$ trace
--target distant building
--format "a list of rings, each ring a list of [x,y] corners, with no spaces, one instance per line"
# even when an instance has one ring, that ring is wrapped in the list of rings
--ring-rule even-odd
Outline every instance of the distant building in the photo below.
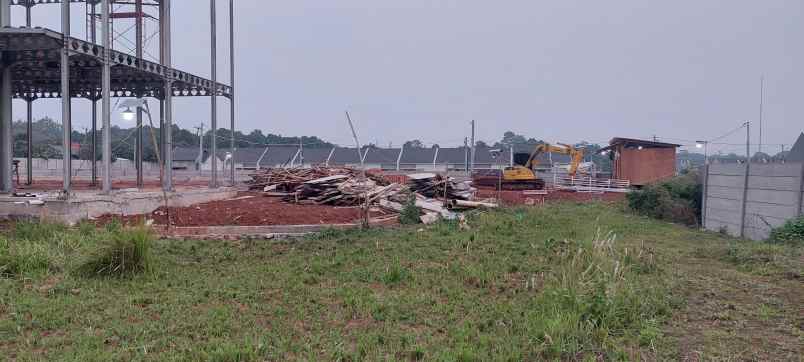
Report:
[[[634,185],[641,186],[671,178],[676,174],[676,150],[681,145],[628,138],[612,138],[609,146],[600,150],[600,152],[607,152],[613,160],[613,178],[618,179],[628,180]]]
[[[353,147],[340,147],[310,148],[284,145],[278,146],[241,148],[235,150],[233,157],[227,159],[227,155],[232,152],[228,149],[218,149],[217,160],[220,169],[231,167],[232,162],[237,169],[250,170],[264,168],[299,167],[310,167],[318,165],[360,167],[361,163],[368,169],[441,172],[446,171],[462,171],[470,169],[470,147],[396,148],[364,147],[359,151]],[[515,147],[496,149],[489,147],[477,147],[475,151],[475,169],[503,168],[526,162],[534,146],[524,145]],[[174,149],[174,168],[193,170],[211,170],[211,158],[208,150],[204,150],[203,157],[199,158],[199,151],[197,147],[182,147]],[[537,159],[536,168],[540,170],[548,170],[554,165],[565,165],[571,161],[569,156],[558,154],[541,154]]]

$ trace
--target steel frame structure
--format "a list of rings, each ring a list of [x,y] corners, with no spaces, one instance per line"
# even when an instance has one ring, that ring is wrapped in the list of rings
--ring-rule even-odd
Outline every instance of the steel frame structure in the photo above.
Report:
[[[172,97],[210,97],[212,106],[211,120],[215,125],[217,96],[230,99],[232,140],[234,145],[234,87],[216,82],[215,31],[215,0],[210,0],[213,81],[173,68],[171,59],[170,0],[0,0],[0,192],[14,192],[12,179],[11,98],[18,98],[27,101],[28,118],[28,183],[32,183],[31,140],[32,104],[38,98],[62,98],[64,176],[64,191],[67,196],[71,191],[71,112],[72,98],[85,98],[93,102],[93,160],[96,149],[96,102],[102,100],[103,150],[103,192],[111,192],[111,97],[151,97],[159,100],[161,109],[160,128],[160,149],[164,165],[163,188],[169,191],[173,189],[172,174]],[[114,18],[109,12],[114,4],[134,5],[136,9],[137,37],[136,54],[129,54],[111,49],[112,33],[110,27]],[[160,62],[148,61],[142,57],[142,5],[158,6]],[[31,7],[44,4],[61,4],[62,32],[31,27]],[[70,36],[70,7],[71,3],[85,3],[92,8],[92,23],[86,41]],[[11,28],[10,11],[12,4],[26,7],[26,28]],[[229,0],[231,79],[234,80],[234,17],[233,0]],[[95,42],[95,8],[101,6],[101,45]],[[210,186],[217,187],[217,170],[214,166]],[[141,158],[143,145],[140,139],[137,143],[137,156]],[[138,185],[142,186],[141,166],[138,162]],[[142,125],[141,114],[138,109],[138,127]],[[93,183],[97,174],[93,163]],[[234,172],[230,179],[234,185]]]

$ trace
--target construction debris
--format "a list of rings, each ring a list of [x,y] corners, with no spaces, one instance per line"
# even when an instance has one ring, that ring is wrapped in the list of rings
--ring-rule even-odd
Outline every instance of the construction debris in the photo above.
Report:
[[[471,186],[471,182],[455,182],[453,178],[443,176],[433,173],[420,173],[408,175],[410,189],[414,192],[430,198],[470,200],[473,197],[476,190]]]
[[[286,202],[321,205],[375,207],[396,213],[402,212],[409,197],[415,197],[415,206],[420,210],[422,223],[431,223],[441,219],[455,220],[460,217],[456,211],[479,208],[493,208],[498,206],[494,203],[477,201],[472,200],[476,191],[469,182],[457,182],[453,179],[432,173],[410,174],[408,186],[388,182],[380,176],[349,168],[336,168],[318,167],[306,169],[267,169],[257,171],[247,183],[251,190],[261,190],[265,196],[282,197]]]

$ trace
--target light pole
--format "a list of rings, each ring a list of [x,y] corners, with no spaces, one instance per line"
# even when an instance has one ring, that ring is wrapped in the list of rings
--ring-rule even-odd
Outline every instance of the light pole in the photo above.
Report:
[[[705,162],[704,164],[707,165],[709,164],[708,155],[708,145],[709,141],[696,141],[696,143],[695,147],[699,149],[704,148]]]
[[[118,108],[120,109],[124,109],[121,113],[123,119],[130,121],[134,119],[138,111],[147,114],[149,122],[151,138],[155,148],[155,153],[160,169],[160,182],[163,183],[164,181],[165,166],[161,156],[159,146],[154,131],[154,126],[149,106],[147,100],[142,98],[138,98],[134,99],[129,99],[121,102]],[[140,122],[137,127],[143,127]],[[141,133],[141,128],[136,131]]]

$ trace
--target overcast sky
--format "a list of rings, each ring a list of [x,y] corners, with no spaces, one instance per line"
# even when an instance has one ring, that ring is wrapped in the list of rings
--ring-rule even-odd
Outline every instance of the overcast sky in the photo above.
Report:
[[[469,119],[478,120],[478,140],[495,141],[507,130],[550,141],[575,142],[583,140],[602,143],[615,136],[650,138],[654,135],[668,141],[716,138],[744,121],[759,119],[760,77],[765,75],[764,141],[775,154],[784,142],[789,148],[804,126],[804,3],[800,0],[686,0],[666,1],[624,0],[592,1],[384,0],[290,1],[236,0],[237,104],[239,129],[291,135],[315,135],[340,144],[352,143],[343,111],[350,110],[362,141],[386,145],[416,138],[428,143],[458,146],[469,133]],[[173,0],[174,67],[209,78],[209,5],[203,0]],[[209,98],[177,99],[174,118],[183,128],[209,121]],[[228,83],[228,1],[219,0],[219,79]],[[33,24],[58,30],[59,5],[36,6]],[[89,127],[87,101],[74,101],[74,128]],[[58,100],[37,101],[35,114],[60,119]],[[83,36],[83,4],[73,8],[73,35]],[[219,125],[228,127],[228,101],[222,98]],[[744,142],[744,133],[737,133],[722,142],[738,144]],[[24,118],[24,104],[15,102],[14,118]],[[740,145],[713,147],[713,151],[741,151]],[[22,26],[23,13],[17,8],[11,21]],[[752,143],[759,142],[754,126]]]

